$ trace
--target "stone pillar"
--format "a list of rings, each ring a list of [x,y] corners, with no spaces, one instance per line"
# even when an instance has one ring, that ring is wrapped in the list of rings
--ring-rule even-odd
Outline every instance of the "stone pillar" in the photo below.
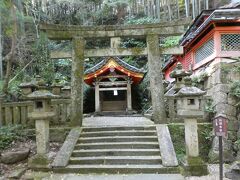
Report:
[[[162,80],[162,61],[160,58],[159,39],[158,35],[147,35],[147,40],[148,60],[148,64],[150,81],[151,97],[152,101],[153,113],[153,119],[156,124],[165,123],[167,122],[165,107],[164,96],[164,88]]]
[[[100,112],[100,97],[99,90],[99,86],[98,82],[96,82],[95,87],[95,112]]]
[[[131,82],[128,82],[127,85],[127,109],[128,111],[132,111],[132,103],[131,88]]]
[[[81,37],[74,37],[73,40],[73,50],[72,71],[72,79],[71,86],[72,84],[71,101],[71,125],[76,125],[80,126],[82,125],[83,111],[83,87],[84,67],[84,54],[85,40]]]
[[[36,120],[35,124],[36,128],[36,140],[37,150],[37,154],[42,155],[44,155],[48,153],[49,149],[49,120]]]
[[[168,109],[169,113],[169,118],[172,120],[174,120],[175,116],[176,118],[175,108],[174,99],[173,98],[169,98],[168,101],[169,111]]]
[[[195,119],[190,119],[186,118],[184,121],[185,127],[185,139],[186,149],[187,157],[197,157],[199,156],[198,139],[198,133],[197,128],[198,130],[197,124],[197,120]]]

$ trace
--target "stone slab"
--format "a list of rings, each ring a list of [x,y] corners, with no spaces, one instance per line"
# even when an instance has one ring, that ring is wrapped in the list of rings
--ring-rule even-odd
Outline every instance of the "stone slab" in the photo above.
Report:
[[[113,126],[141,126],[150,125],[154,125],[153,121],[150,120],[144,117],[114,117],[112,116],[108,117],[104,116],[106,117],[88,117],[83,119],[83,126],[88,127],[96,127]]]
[[[73,128],[69,133],[63,145],[60,150],[57,154],[57,155],[52,164],[53,167],[65,167],[67,165],[73,150],[75,146],[80,135],[82,129],[80,128]]]
[[[63,175],[57,174],[50,175],[46,174],[46,177],[42,179],[45,180],[57,180],[61,179],[66,180],[114,180],[112,179],[117,180],[184,180],[184,178],[182,175],[178,174],[134,174],[128,175],[124,174],[120,175],[108,175],[110,174],[98,175],[93,174],[87,175],[68,174]],[[34,177],[34,174],[31,175]]]
[[[169,130],[167,125],[166,124],[162,124],[160,125],[156,125],[157,133],[159,143],[160,153],[161,151],[162,162],[163,166],[178,166],[178,160],[177,160],[175,151],[171,138]]]

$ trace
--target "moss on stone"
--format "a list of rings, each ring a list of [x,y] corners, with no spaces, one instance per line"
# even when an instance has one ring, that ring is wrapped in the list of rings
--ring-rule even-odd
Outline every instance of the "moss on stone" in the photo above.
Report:
[[[130,48],[131,51],[133,55],[139,55],[143,50],[143,48],[133,47],[135,48]]]
[[[183,175],[188,176],[201,176],[206,175],[208,174],[207,163],[206,165],[200,157],[189,157],[188,156],[187,161],[186,161],[181,164],[183,164],[182,168],[183,166],[183,172],[182,170]]]
[[[29,167],[34,169],[37,168],[49,168],[50,161],[49,160],[47,156],[45,155],[40,155],[38,154],[29,159],[28,164]]]
[[[168,125],[171,136],[173,143],[176,153],[178,159],[180,159],[185,156],[186,152],[185,147],[185,143],[184,139],[185,139],[184,135],[185,135],[184,131],[184,127],[183,125],[171,124],[169,125]]]

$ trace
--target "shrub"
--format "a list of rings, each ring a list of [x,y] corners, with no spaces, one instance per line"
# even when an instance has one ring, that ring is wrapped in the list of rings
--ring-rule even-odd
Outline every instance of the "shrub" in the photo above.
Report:
[[[17,140],[21,140],[25,139],[26,136],[26,132],[24,131],[24,127],[20,125],[14,125],[12,126],[6,126],[0,127],[0,150],[2,150],[8,148],[12,142]]]

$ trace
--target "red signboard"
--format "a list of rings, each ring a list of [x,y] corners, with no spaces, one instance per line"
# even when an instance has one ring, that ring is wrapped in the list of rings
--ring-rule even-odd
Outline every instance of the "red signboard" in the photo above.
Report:
[[[227,118],[223,116],[219,116],[215,118],[214,121],[214,125],[215,135],[218,136],[222,136],[226,137],[227,135]]]

